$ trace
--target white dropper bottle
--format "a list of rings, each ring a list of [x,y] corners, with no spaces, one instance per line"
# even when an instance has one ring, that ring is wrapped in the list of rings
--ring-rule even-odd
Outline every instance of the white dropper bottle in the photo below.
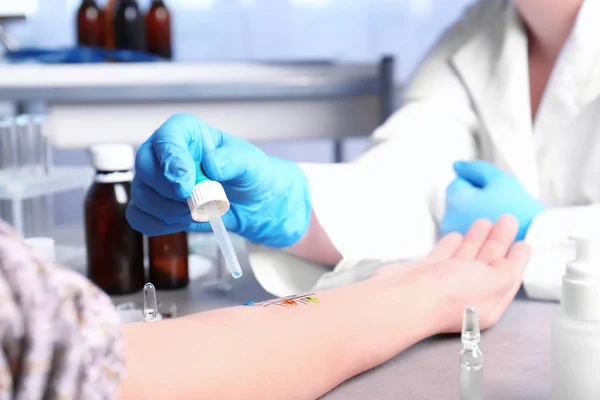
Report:
[[[568,263],[562,282],[562,296],[559,314],[553,323],[551,335],[551,388],[553,400],[563,400],[570,399],[585,400],[600,399],[600,238],[594,239],[578,237],[570,237],[576,246],[576,259]]]

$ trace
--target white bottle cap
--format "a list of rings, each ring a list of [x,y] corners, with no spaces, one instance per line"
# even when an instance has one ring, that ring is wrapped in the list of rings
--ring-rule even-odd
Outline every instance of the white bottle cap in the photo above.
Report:
[[[570,240],[575,241],[576,251],[576,259],[568,263],[565,273],[563,277],[561,307],[563,314],[568,317],[579,320],[600,321],[600,238],[595,239],[580,237],[570,237]]]
[[[230,205],[223,187],[219,182],[209,180],[205,180],[195,185],[191,197],[186,200],[189,207],[192,218],[193,219],[198,222],[208,222],[208,216],[204,210],[204,205],[211,202],[215,203],[221,215],[225,214],[229,210]]]
[[[99,144],[91,147],[90,152],[93,166],[96,170],[109,172],[114,171],[131,171],[134,167],[134,152],[132,146],[125,144]]]
[[[55,243],[54,239],[46,237],[32,237],[24,240],[25,244],[31,247],[33,250],[38,252],[42,255],[49,261],[54,262],[55,260]]]

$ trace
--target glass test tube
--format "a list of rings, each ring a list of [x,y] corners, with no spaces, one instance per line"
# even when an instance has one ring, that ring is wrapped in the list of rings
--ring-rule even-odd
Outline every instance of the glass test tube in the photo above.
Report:
[[[16,126],[14,117],[10,117],[5,120],[4,133],[4,137],[6,145],[5,155],[6,157],[6,161],[4,165],[5,177],[7,181],[10,177],[14,177],[17,169],[17,161]],[[19,222],[23,222],[18,217],[21,207],[21,202],[16,202],[10,199],[5,201],[7,212],[7,221],[14,225],[21,234],[23,229]]]
[[[27,116],[27,122],[22,142],[24,158],[23,162],[25,169],[26,179],[36,180],[36,165],[35,154],[36,146],[34,142],[32,121],[31,116]],[[31,212],[25,215],[25,219],[29,228],[29,232],[28,235],[32,237],[40,236],[39,228],[39,221],[44,218],[43,215],[43,203],[40,203],[41,198],[31,198],[26,200]]]
[[[8,170],[12,163],[12,150],[13,146],[11,138],[11,130],[10,125],[12,120],[8,118],[0,119],[0,184],[5,182],[9,175]],[[10,223],[12,221],[10,201],[3,198],[0,202],[0,218]]]
[[[17,160],[18,174],[21,179],[32,181],[36,180],[36,153],[37,147],[34,136],[33,122],[30,115],[21,115],[16,118],[16,126]],[[23,200],[23,213],[22,218],[24,226],[24,233],[25,237],[34,237],[43,234],[40,231],[40,221],[45,218],[44,213],[43,201],[39,198],[29,198]]]
[[[7,119],[5,138],[8,144],[8,147],[6,152],[7,158],[7,162],[5,166],[5,171],[14,178],[19,172],[19,134],[23,131],[19,127],[19,123],[23,122],[23,118],[12,117]],[[10,218],[8,220],[19,234],[25,236],[25,224],[23,220],[24,216],[23,205],[24,205],[22,200],[11,199],[6,201],[10,210]]]
[[[49,175],[51,171],[53,161],[52,154],[52,148],[50,142],[49,137],[45,129],[45,117],[40,115],[34,117],[33,122],[36,133],[36,137],[38,141],[38,159],[43,171],[43,175]]]
[[[15,155],[14,164],[16,177],[21,180],[26,180],[31,179],[31,176],[27,176],[27,168],[29,161],[28,147],[29,125],[29,119],[27,115],[20,115],[15,118],[14,123]],[[32,237],[32,225],[31,220],[33,207],[30,199],[13,199],[13,202],[21,202],[20,212],[16,212],[13,216],[15,226],[21,226],[22,233],[24,237]],[[18,205],[15,205],[14,210],[19,210]]]
[[[52,158],[51,155],[51,149],[47,135],[44,129],[45,120],[44,116],[37,116],[32,117],[32,135],[33,141],[32,145],[33,157],[35,165],[35,174],[42,179],[50,174]],[[40,230],[35,235],[44,236],[49,234],[54,221],[53,214],[53,199],[52,195],[46,195],[34,200],[38,202],[36,209],[39,214],[36,218],[36,223]]]

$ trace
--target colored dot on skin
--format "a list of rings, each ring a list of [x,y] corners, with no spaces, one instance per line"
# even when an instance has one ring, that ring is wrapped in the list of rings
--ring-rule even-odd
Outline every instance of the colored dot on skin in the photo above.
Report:
[[[292,300],[285,300],[284,303],[285,304],[293,305],[295,306],[298,304],[294,301]]]
[[[248,301],[242,304],[245,306],[248,306],[256,304],[252,301]]]
[[[304,299],[312,303],[318,303],[320,302],[317,298],[313,297],[307,297]]]

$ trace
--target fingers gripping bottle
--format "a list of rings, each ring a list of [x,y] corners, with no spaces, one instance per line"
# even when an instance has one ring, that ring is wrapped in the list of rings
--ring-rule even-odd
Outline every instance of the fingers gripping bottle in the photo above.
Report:
[[[581,400],[600,399],[600,239],[591,239],[572,237],[576,244],[576,259],[568,264],[562,282],[562,294],[559,314],[552,326],[551,339],[551,378],[552,400],[576,399]]]

